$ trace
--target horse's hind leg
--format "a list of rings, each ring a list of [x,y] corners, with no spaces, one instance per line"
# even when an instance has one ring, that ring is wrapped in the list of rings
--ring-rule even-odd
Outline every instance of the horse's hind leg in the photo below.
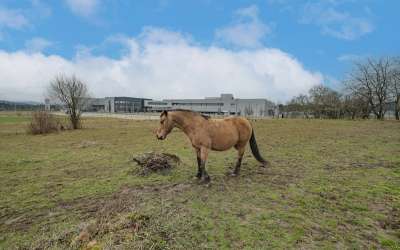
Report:
[[[239,175],[243,156],[245,151],[245,146],[241,146],[243,147],[234,147],[236,148],[238,152],[238,156],[234,171],[233,170],[232,176],[236,176]]]

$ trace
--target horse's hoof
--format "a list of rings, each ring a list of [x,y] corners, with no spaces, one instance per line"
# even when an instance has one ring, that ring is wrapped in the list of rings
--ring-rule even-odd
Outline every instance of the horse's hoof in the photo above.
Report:
[[[270,166],[272,164],[268,161],[266,161],[259,167],[261,167],[265,168]]]
[[[236,177],[240,174],[238,173],[233,172],[229,174],[231,175],[229,176],[234,177]]]
[[[202,178],[200,180],[200,184],[205,184],[209,183],[211,179],[210,178],[208,175],[206,176],[202,176]]]

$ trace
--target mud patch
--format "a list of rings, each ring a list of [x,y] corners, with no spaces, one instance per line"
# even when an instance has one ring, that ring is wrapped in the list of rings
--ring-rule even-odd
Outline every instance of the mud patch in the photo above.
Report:
[[[144,204],[147,199],[157,198],[161,196],[165,198],[168,197],[174,197],[176,193],[183,192],[192,186],[188,183],[176,183],[178,184],[148,186],[142,187],[124,187],[119,191],[114,193],[110,196],[106,197],[94,197],[82,198],[69,201],[59,202],[58,209],[73,211],[78,215],[81,220],[89,219],[94,217],[100,219],[106,219],[120,213],[132,211]]]
[[[73,217],[82,223],[59,233],[53,233],[52,237],[39,239],[31,244],[19,248],[24,249],[47,249],[57,246],[61,249],[67,246],[73,249],[86,249],[97,240],[105,235],[109,234],[116,238],[125,235],[134,235],[137,237],[147,238],[146,234],[158,227],[161,227],[158,222],[163,214],[158,214],[146,207],[151,202],[157,203],[161,198],[165,201],[175,198],[180,193],[192,188],[192,183],[177,183],[173,184],[136,187],[127,186],[116,192],[108,196],[80,198],[68,201],[59,201],[57,206],[49,210],[40,211],[41,216],[30,216],[33,221],[26,222],[25,217],[21,217],[14,220],[11,219],[7,221],[8,225],[17,230],[22,227],[26,230],[30,229],[33,224],[41,224],[40,230],[44,232],[49,230],[53,215],[61,218],[66,215]],[[118,241],[124,242],[125,238],[118,239],[114,239],[116,245]],[[174,213],[174,209],[165,211],[166,212]]]
[[[28,231],[37,219],[42,221],[47,219],[48,217],[48,213],[44,211],[39,211],[29,214],[25,214],[21,212],[20,212],[15,211],[4,215],[0,217],[0,234],[4,231],[12,230],[21,231]]]
[[[388,213],[386,218],[385,219],[380,221],[379,223],[381,227],[381,228],[386,229],[399,230],[400,228],[400,209],[394,208],[392,208]]]
[[[354,168],[364,168],[368,169],[381,168],[393,168],[394,166],[395,165],[389,162],[383,161],[379,161],[374,163],[358,162],[350,163],[350,166]]]
[[[85,140],[83,141],[82,141],[78,143],[74,143],[73,146],[75,148],[79,148],[79,149],[91,147],[96,146],[99,144],[95,141]]]
[[[181,163],[180,158],[177,156],[172,154],[164,153],[149,152],[141,155],[135,156],[131,160],[136,163],[141,167],[139,171],[140,176],[141,175],[147,175],[154,172],[164,172],[175,167]]]

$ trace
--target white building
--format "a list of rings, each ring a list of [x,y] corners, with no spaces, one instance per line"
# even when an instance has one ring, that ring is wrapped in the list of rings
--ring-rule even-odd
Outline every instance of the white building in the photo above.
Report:
[[[144,100],[144,106],[147,111],[159,112],[164,110],[177,109],[186,109],[208,114],[216,114],[239,115],[262,116],[273,116],[275,108],[275,104],[266,99],[244,99],[234,98],[232,94],[221,94],[221,97],[207,97],[204,99],[166,99],[161,101],[149,100]]]

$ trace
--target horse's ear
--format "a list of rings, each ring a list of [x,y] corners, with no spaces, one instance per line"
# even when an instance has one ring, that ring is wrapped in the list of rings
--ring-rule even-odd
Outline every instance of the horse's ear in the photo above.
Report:
[[[160,117],[164,115],[167,116],[168,114],[169,113],[165,110],[161,113]]]

